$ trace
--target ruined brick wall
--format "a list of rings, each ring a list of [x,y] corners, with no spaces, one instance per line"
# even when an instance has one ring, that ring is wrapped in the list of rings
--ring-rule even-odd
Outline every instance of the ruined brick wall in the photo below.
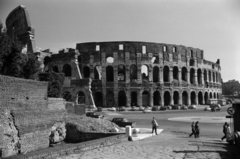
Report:
[[[0,142],[0,157],[5,157],[13,155],[20,153],[24,153],[35,150],[48,147],[50,143],[49,138],[53,127],[55,123],[60,122],[64,122],[67,115],[67,113],[62,99],[50,99],[48,102],[47,93],[47,89],[48,85],[46,82],[42,82],[11,77],[5,76],[0,76]]]
[[[27,80],[23,79],[0,75],[0,107],[2,108],[6,108],[12,110],[42,110],[47,109],[47,88],[48,86],[46,82],[42,82],[31,80]]]

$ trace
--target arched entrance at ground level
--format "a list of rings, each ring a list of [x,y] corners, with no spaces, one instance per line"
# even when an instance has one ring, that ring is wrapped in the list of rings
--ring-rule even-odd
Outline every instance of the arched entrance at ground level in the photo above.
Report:
[[[170,93],[167,91],[164,93],[164,106],[170,105],[171,97]]]
[[[173,95],[174,103],[175,104],[179,104],[179,94],[176,90]]]
[[[115,106],[114,97],[114,93],[112,91],[108,91],[106,95],[106,107],[114,107]]]
[[[85,104],[85,96],[84,92],[81,91],[77,93],[77,98],[78,104]]]
[[[198,95],[198,102],[199,104],[203,104],[203,96],[202,92],[199,92]]]
[[[142,94],[142,106],[149,106],[149,93],[146,91],[145,90]]]
[[[103,105],[103,97],[101,92],[96,92],[95,95],[95,105],[98,107],[102,107]]]
[[[212,92],[210,92],[210,99],[212,99]]]
[[[120,92],[119,90],[118,97],[118,105],[119,107],[124,106],[126,106],[126,95],[124,91],[122,89]]]
[[[207,104],[208,97],[208,93],[206,92],[205,91],[204,98],[205,104]]]
[[[188,94],[185,90],[182,94],[182,101],[183,105],[188,105]]]
[[[153,99],[154,102],[154,106],[159,106],[160,104],[160,102],[161,100],[159,91],[155,91],[154,94],[154,98],[153,96],[154,100]]]
[[[219,94],[217,92],[217,99],[219,99]]]
[[[191,104],[196,104],[195,99],[196,99],[196,95],[195,92],[191,92]]]
[[[216,93],[215,92],[213,93],[214,99],[216,99]]]
[[[137,93],[136,92],[132,92],[131,95],[131,106],[137,106]]]

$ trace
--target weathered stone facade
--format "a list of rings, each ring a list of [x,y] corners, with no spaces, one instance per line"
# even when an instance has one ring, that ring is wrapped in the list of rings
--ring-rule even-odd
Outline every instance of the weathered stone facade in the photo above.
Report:
[[[66,53],[62,52],[52,56],[53,71],[63,71],[67,77],[66,78],[64,90],[68,95],[68,100],[75,100],[77,96],[85,97],[87,93],[78,86],[71,84],[79,78],[77,74],[76,59],[78,60],[78,64],[84,78],[89,78],[93,79],[91,84],[96,106],[100,107],[127,106],[148,106],[171,105],[177,104],[180,105],[203,104],[207,103],[208,99],[220,99],[222,94],[221,81],[221,68],[219,64],[219,59],[216,63],[205,60],[203,50],[183,46],[158,43],[138,42],[132,42],[120,41],[118,42],[103,42],[81,43],[77,44],[76,49]],[[79,101],[88,104],[87,97],[84,101]]]

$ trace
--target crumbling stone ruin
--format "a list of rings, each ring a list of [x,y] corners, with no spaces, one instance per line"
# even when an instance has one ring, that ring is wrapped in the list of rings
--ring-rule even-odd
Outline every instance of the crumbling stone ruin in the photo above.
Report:
[[[66,101],[77,100],[77,103],[89,105],[89,99],[86,90],[81,89],[76,82],[78,78],[75,61],[78,60],[78,65],[84,79],[91,78],[92,82],[91,86],[95,103],[97,107],[130,106],[155,106],[176,105],[207,104],[209,99],[220,99],[222,94],[221,81],[221,69],[219,59],[216,63],[205,60],[203,50],[179,45],[172,45],[160,43],[137,42],[119,41],[117,42],[102,42],[80,43],[76,45],[76,50],[72,49],[59,51],[59,54],[55,54],[51,56],[52,64],[52,69],[56,72],[64,72],[66,77],[64,88]]]

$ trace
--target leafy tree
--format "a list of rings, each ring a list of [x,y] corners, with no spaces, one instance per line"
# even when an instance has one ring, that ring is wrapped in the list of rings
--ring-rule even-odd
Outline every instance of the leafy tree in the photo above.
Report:
[[[240,92],[240,85],[239,81],[234,80],[230,80],[227,82],[223,82],[222,86],[222,90],[224,95],[233,95],[235,91],[236,91]]]
[[[62,96],[62,91],[64,79],[64,74],[60,73],[57,73],[50,71],[45,73],[41,73],[37,76],[39,76],[39,80],[42,81],[48,81],[48,97],[53,97],[58,98]]]
[[[40,63],[36,58],[34,55],[21,53],[22,48],[23,48],[21,43],[17,38],[17,37],[7,35],[6,29],[4,29],[2,24],[0,21],[0,74],[10,76],[23,78],[30,79],[36,79],[36,75],[40,70]]]

